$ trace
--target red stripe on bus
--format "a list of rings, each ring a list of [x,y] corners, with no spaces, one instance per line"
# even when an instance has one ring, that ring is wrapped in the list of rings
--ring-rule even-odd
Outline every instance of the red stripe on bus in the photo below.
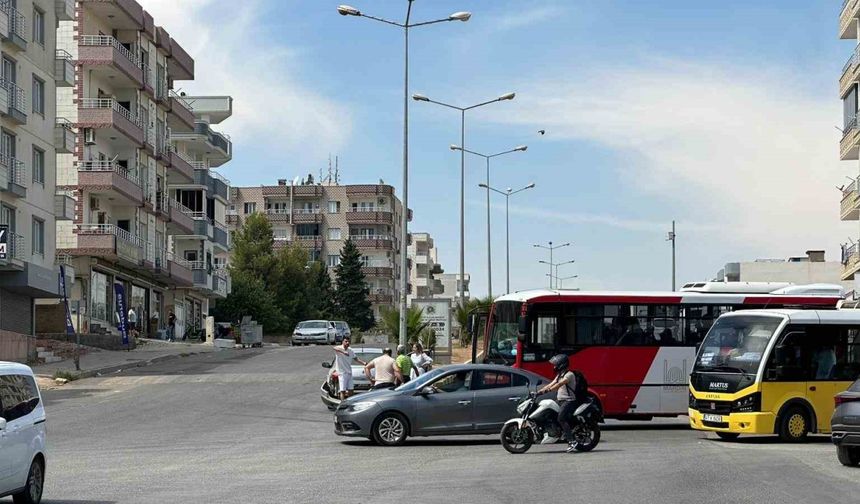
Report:
[[[841,298],[835,297],[811,296],[800,297],[790,296],[771,296],[769,297],[748,297],[744,298],[743,304],[748,305],[772,305],[789,306],[793,305],[818,306],[835,306]]]
[[[682,296],[652,296],[632,295],[628,296],[624,295],[545,295],[529,299],[528,303],[574,302],[591,303],[615,303],[619,302],[649,304],[659,303],[666,304],[681,304]]]

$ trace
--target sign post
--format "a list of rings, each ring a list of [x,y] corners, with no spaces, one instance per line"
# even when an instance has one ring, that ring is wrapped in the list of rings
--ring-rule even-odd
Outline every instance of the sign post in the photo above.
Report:
[[[439,364],[450,363],[452,353],[451,330],[452,321],[451,304],[451,299],[416,299],[412,301],[412,306],[423,310],[421,317],[422,323],[428,323],[427,328],[434,330],[436,341],[433,359]]]
[[[125,345],[128,351],[130,351],[127,321],[127,315],[124,291],[124,287],[122,284],[114,283],[116,303],[115,305],[118,313],[118,328],[121,332],[123,345]]]

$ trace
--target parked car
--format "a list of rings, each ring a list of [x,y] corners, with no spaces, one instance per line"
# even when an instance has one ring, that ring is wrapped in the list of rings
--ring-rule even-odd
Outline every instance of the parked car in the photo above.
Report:
[[[336,336],[336,342],[339,343],[343,340],[344,337],[351,337],[351,330],[347,322],[343,321],[334,321],[333,323],[337,331]]]
[[[24,365],[14,363],[0,362],[0,498],[12,495],[15,503],[37,504],[41,501],[44,481],[46,462],[46,416],[40,393],[31,369]]]
[[[336,371],[333,367],[333,360],[323,362],[322,367],[329,369],[326,378],[321,387],[321,398],[324,404],[330,409],[335,409],[341,402],[338,395],[338,375]],[[357,393],[365,392],[371,389],[372,385],[367,379],[365,375],[363,366],[357,363],[353,363],[352,368],[354,391]],[[352,346],[351,348],[355,353],[357,358],[365,362],[369,362],[383,353],[383,348],[357,347]],[[371,370],[371,376],[375,376],[375,370]]]
[[[463,364],[439,367],[393,390],[373,391],[347,399],[335,409],[335,434],[342,436],[366,437],[382,445],[392,446],[402,444],[408,436],[498,434],[506,421],[515,416],[518,404],[527,397],[529,390],[544,385],[548,380],[533,373],[500,365]]]
[[[831,419],[831,438],[837,449],[838,460],[845,466],[860,466],[860,380],[856,380],[847,390],[836,395],[834,399],[836,406]]]
[[[294,329],[291,341],[291,345],[297,345],[314,343],[331,344],[335,342],[337,330],[332,322],[324,320],[310,320],[300,322]]]

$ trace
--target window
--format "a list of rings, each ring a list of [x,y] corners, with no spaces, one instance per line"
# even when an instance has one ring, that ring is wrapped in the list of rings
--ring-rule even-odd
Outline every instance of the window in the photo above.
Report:
[[[858,88],[858,84],[852,84],[849,91],[843,99],[843,129],[847,130],[855,123],[858,107],[858,101],[857,96]]]
[[[328,212],[331,213],[339,213],[340,211],[340,202],[338,201],[329,201],[328,204]]]
[[[32,108],[33,112],[44,116],[45,108],[45,82],[34,75],[33,74],[32,95]]]
[[[0,380],[0,411],[2,417],[8,422],[24,417],[34,411],[40,402],[38,390],[32,377],[21,375],[1,375]]]
[[[32,250],[34,254],[44,255],[44,229],[45,225],[43,220],[33,217],[32,236]]]
[[[338,266],[340,263],[340,255],[328,255],[328,267],[333,267],[331,268]]]
[[[373,202],[352,202],[351,205],[351,211],[356,212],[370,212],[375,210],[375,206]]]
[[[531,332],[533,345],[538,348],[555,349],[555,339],[558,328],[558,318],[554,316],[539,316],[532,321],[532,328]]]
[[[244,214],[251,214],[255,212],[256,210],[256,203],[254,202],[248,202],[244,203]]]
[[[43,11],[36,7],[34,7],[33,14],[33,41],[38,43],[43,46],[45,45],[45,15]]]
[[[342,238],[341,233],[341,229],[339,228],[329,228],[328,231],[328,239],[331,240],[341,240]]]
[[[45,168],[44,164],[45,158],[45,152],[37,147],[33,146],[32,159],[32,164],[33,182],[43,184],[45,179]]]
[[[316,262],[320,261],[321,253],[322,252],[318,249],[313,249],[315,250],[310,250],[308,255],[309,259],[309,262]]]
[[[528,387],[530,384],[529,379],[522,375],[513,372],[513,387]],[[543,383],[538,381],[537,384]]]
[[[444,377],[433,383],[433,388],[438,392],[455,392],[468,391],[470,387],[471,377],[471,371],[461,371],[444,376]]]
[[[273,228],[274,239],[278,241],[282,241],[289,240],[290,236],[289,229],[285,228]]]
[[[278,214],[280,215],[289,213],[288,206],[288,202],[275,202],[273,203],[267,203],[267,213],[274,214]]]
[[[477,379],[475,389],[481,390],[486,389],[507,388],[511,387],[512,378],[511,373],[494,371],[482,371],[477,374]]]

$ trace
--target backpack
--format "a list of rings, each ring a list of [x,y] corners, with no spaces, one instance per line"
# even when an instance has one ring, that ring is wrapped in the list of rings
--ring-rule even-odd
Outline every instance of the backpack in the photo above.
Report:
[[[583,401],[587,398],[588,390],[588,384],[586,379],[580,371],[576,370],[570,370],[574,374],[576,379],[575,386],[573,392],[574,397],[579,401]]]

